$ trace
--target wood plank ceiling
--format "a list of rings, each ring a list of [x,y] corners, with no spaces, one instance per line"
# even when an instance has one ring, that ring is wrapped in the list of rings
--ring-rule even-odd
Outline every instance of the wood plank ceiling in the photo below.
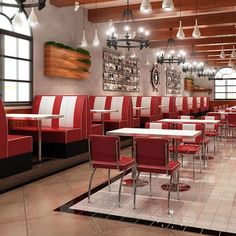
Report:
[[[230,55],[234,44],[236,45],[236,0],[197,0],[197,15],[198,23],[202,36],[197,39],[192,38],[192,33],[195,22],[196,14],[196,0],[181,0],[181,19],[180,16],[180,0],[173,0],[175,7],[173,11],[167,12],[161,9],[162,1],[151,1],[153,11],[149,14],[144,14],[139,11],[141,0],[130,0],[131,8],[136,22],[136,26],[142,26],[150,31],[151,48],[165,48],[167,45],[167,41],[170,36],[169,28],[173,28],[173,35],[175,39],[176,45],[179,49],[184,49],[190,55],[194,44],[194,49],[198,58],[205,61],[207,59],[210,64],[218,66],[224,66],[228,64]],[[80,4],[89,9],[88,14],[88,20],[92,22],[109,22],[111,19],[115,22],[121,20],[123,12],[125,8],[126,0],[79,0]],[[75,1],[73,0],[50,0],[50,3],[58,7],[73,6]],[[182,20],[182,24],[186,37],[182,40],[178,40],[175,38],[178,28],[180,19]],[[223,44],[227,56],[223,60],[219,56]],[[96,1],[98,9],[94,9]],[[234,59],[235,64],[236,64],[236,60]]]

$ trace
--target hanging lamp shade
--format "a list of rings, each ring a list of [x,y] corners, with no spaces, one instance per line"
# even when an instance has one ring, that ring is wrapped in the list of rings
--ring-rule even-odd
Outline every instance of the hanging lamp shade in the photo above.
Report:
[[[23,20],[21,16],[21,13],[17,12],[14,17],[12,21],[12,24],[15,26],[22,26],[24,24]]]
[[[232,58],[236,58],[236,52],[233,44],[233,49],[230,56]]]
[[[98,37],[98,33],[96,28],[95,31],[93,42],[93,46],[98,47],[100,45],[100,41]]]
[[[174,9],[174,4],[172,0],[163,0],[162,5],[162,9],[167,10],[167,11],[170,10]]]
[[[30,14],[28,18],[28,23],[32,26],[37,26],[39,23],[37,18],[33,7],[32,6]]]
[[[87,42],[85,30],[84,29],[82,35],[81,46],[83,47],[87,47],[88,46],[88,42]]]
[[[151,0],[142,0],[142,2],[140,6],[140,11],[144,13],[148,13],[152,11],[152,7],[150,1]]]
[[[195,24],[194,29],[192,35],[192,37],[197,38],[201,37],[201,33],[199,29],[197,19],[195,19]]]
[[[220,54],[220,58],[222,58],[222,59],[226,57],[223,47],[222,45],[222,49]]]
[[[228,64],[229,67],[234,67],[234,64],[232,60],[231,61],[231,57]]]
[[[150,65],[150,62],[148,54],[146,57],[146,61],[145,65]]]
[[[182,27],[182,21],[180,20],[179,28],[177,34],[176,38],[177,37],[179,39],[184,39],[185,38],[185,34]]]

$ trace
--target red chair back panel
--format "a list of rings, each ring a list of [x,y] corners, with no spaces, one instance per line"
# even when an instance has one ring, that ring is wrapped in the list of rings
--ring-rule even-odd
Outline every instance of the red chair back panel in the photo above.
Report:
[[[167,152],[167,158],[168,156],[168,140],[164,139],[150,138],[137,138],[135,139],[136,145],[136,161],[138,165],[160,166],[166,166],[166,150]],[[168,165],[168,160],[167,163]]]
[[[120,146],[120,141],[119,137],[113,136],[105,136],[91,135],[90,138],[90,149],[91,161],[102,162],[117,162],[117,155],[119,158],[119,147],[118,149],[116,148]]]

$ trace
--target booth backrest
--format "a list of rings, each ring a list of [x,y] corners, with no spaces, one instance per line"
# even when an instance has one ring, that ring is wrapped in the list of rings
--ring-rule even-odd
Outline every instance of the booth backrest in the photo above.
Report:
[[[82,128],[82,138],[87,138],[88,134],[89,124],[89,110],[88,97],[83,95],[37,95],[34,100],[32,113],[37,114],[60,114],[65,117],[58,119],[51,119],[42,121],[42,126],[56,128]]]
[[[137,99],[136,106],[140,107],[144,107],[148,108],[146,109],[141,110],[140,115],[140,117],[144,117],[153,116],[156,118],[157,114],[157,97],[155,96],[138,96]]]
[[[5,113],[4,106],[1,99],[0,100],[0,159],[8,156],[8,149],[7,151],[8,144],[7,146],[8,140],[8,128],[7,121]]]
[[[202,107],[201,106],[201,98],[200,97],[196,97],[197,107],[198,108]]]
[[[188,109],[192,109],[193,107],[193,97],[187,97],[188,105]]]
[[[183,102],[184,98],[184,97],[179,96],[177,97],[176,98],[176,106],[178,111],[183,111],[184,109],[183,110],[184,106],[184,100]]]
[[[131,97],[127,96],[90,96],[89,101],[90,105],[90,109],[100,109],[117,110],[117,112],[112,112],[104,115],[104,119],[107,120],[128,120],[130,123],[130,116],[132,115],[131,108],[132,110],[131,103]],[[101,121],[101,114],[98,114],[94,113],[92,117],[92,121],[93,120]]]
[[[174,96],[163,96],[159,97],[159,98],[161,109],[161,113],[167,113],[172,112],[170,113],[175,113],[177,112],[176,103],[176,97]]]
[[[209,97],[204,97],[204,106],[208,111],[209,107]]]

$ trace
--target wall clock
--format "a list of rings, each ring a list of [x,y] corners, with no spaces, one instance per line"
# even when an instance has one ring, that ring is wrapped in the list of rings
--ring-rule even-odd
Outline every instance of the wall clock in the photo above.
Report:
[[[154,92],[155,90],[158,91],[158,89],[160,82],[160,78],[158,70],[158,66],[154,65],[152,70],[151,73],[151,82],[153,89]]]

